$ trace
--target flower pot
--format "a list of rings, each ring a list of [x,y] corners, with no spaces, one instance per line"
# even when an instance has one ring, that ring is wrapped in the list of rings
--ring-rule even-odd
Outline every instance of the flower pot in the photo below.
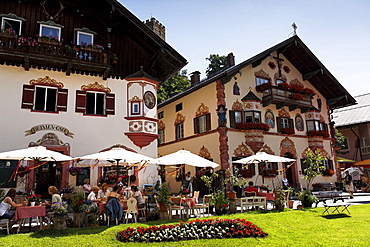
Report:
[[[54,225],[54,229],[59,230],[63,230],[67,228],[66,220],[68,219],[68,216],[57,216],[55,214],[52,218]]]
[[[227,192],[228,199],[236,199],[236,192],[234,191],[229,191],[231,192]]]
[[[311,208],[312,207],[312,203],[309,201],[304,200],[302,203],[304,208]]]
[[[167,212],[167,208],[164,202],[160,202],[158,203],[159,205],[159,210],[162,212]]]
[[[85,212],[77,212],[73,214],[73,226],[76,227],[86,227],[87,225],[88,220],[87,215]]]
[[[284,204],[279,204],[275,206],[276,208],[276,210],[281,211],[285,210],[284,209]]]
[[[31,207],[35,206],[35,203],[37,202],[30,202],[30,206],[33,206]]]
[[[288,200],[288,208],[292,209],[294,204],[294,201],[292,200]]]

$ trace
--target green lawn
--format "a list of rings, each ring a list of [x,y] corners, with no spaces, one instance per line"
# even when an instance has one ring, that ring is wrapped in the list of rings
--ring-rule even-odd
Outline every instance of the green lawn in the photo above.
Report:
[[[281,212],[272,212],[264,213],[252,212],[240,214],[226,215],[220,218],[245,218],[258,226],[264,231],[270,235],[266,238],[262,239],[245,238],[239,239],[230,239],[196,240],[175,242],[155,243],[149,244],[149,246],[232,246],[345,246],[370,246],[370,240],[369,227],[370,225],[370,204],[350,206],[351,215],[336,215],[333,217],[322,217],[323,208],[318,208],[302,210],[288,210]],[[28,234],[24,234],[5,236],[0,236],[0,246],[70,246],[141,246],[145,243],[123,243],[116,240],[115,236],[118,231],[131,227],[152,225],[175,222],[176,220],[168,221],[150,222],[147,224],[133,224],[108,227],[85,228],[79,229],[74,228],[68,229],[64,232],[39,232]]]

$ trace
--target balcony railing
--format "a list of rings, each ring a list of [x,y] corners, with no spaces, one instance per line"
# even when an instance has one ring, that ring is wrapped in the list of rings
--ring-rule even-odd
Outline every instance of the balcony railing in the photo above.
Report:
[[[64,46],[61,42],[38,42],[33,45],[19,44],[17,38],[13,37],[0,35],[0,62],[5,62],[12,65],[23,66],[27,71],[30,67],[39,68],[45,68],[65,71],[68,75],[72,72],[91,74],[94,75],[100,75],[104,77],[108,76],[110,65],[110,55],[105,51],[94,49],[89,50],[83,47],[72,48]]]
[[[300,108],[301,110],[306,109],[312,107],[311,98],[311,96],[300,93],[293,92],[275,87],[276,86],[272,86],[272,87],[264,91],[262,100],[263,102],[263,106],[267,106],[271,104],[276,104],[278,109],[282,108],[284,106],[288,106],[290,111]]]
[[[370,154],[370,146],[364,146],[366,147],[361,147],[361,152],[363,155],[367,155]]]

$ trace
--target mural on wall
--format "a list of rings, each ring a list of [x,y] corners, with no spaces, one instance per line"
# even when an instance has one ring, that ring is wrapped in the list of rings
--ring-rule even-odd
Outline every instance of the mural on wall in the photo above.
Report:
[[[224,105],[219,105],[217,109],[216,109],[218,117],[218,126],[221,127],[225,127],[227,122],[226,115],[227,110]]]
[[[302,116],[299,114],[297,114],[295,118],[295,126],[298,131],[304,131],[304,122]]]
[[[253,155],[254,153],[250,148],[250,147],[243,143],[241,145],[237,145],[239,146],[234,150],[233,155],[235,157],[247,157]]]
[[[177,124],[184,123],[185,119],[185,115],[184,117],[181,113],[177,113],[177,115],[174,123],[175,127]]]
[[[233,86],[233,95],[240,95],[240,89],[236,80]]]
[[[265,115],[265,124],[269,125],[272,128],[276,127],[275,126],[275,118],[273,112],[269,109],[267,109]]]
[[[243,111],[243,107],[242,103],[237,100],[233,103],[232,108],[232,110],[235,111]]]
[[[268,154],[275,155],[275,152],[272,151],[271,147],[270,147],[266,144],[258,151],[260,152],[264,152]]]
[[[207,159],[211,159],[211,156],[209,150],[203,145],[200,149],[200,150],[198,155],[203,158]]]
[[[195,114],[195,117],[198,117],[209,113],[209,108],[203,103],[201,103],[199,107],[198,106],[197,110]]]
[[[280,156],[285,157],[283,156],[287,153],[290,153],[293,157],[293,158],[297,157],[297,155],[295,145],[293,141],[287,137],[286,137],[281,141],[280,146]]]

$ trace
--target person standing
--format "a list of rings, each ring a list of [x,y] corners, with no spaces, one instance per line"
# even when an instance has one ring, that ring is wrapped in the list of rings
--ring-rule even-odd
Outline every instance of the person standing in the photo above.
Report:
[[[354,189],[352,177],[349,173],[348,171],[345,172],[346,174],[344,178],[345,182],[345,186],[346,190],[350,195],[350,199],[353,199],[353,195]]]
[[[85,179],[84,182],[84,184],[82,188],[84,190],[86,198],[87,198],[87,197],[90,193],[92,189],[90,183],[90,179]]]

